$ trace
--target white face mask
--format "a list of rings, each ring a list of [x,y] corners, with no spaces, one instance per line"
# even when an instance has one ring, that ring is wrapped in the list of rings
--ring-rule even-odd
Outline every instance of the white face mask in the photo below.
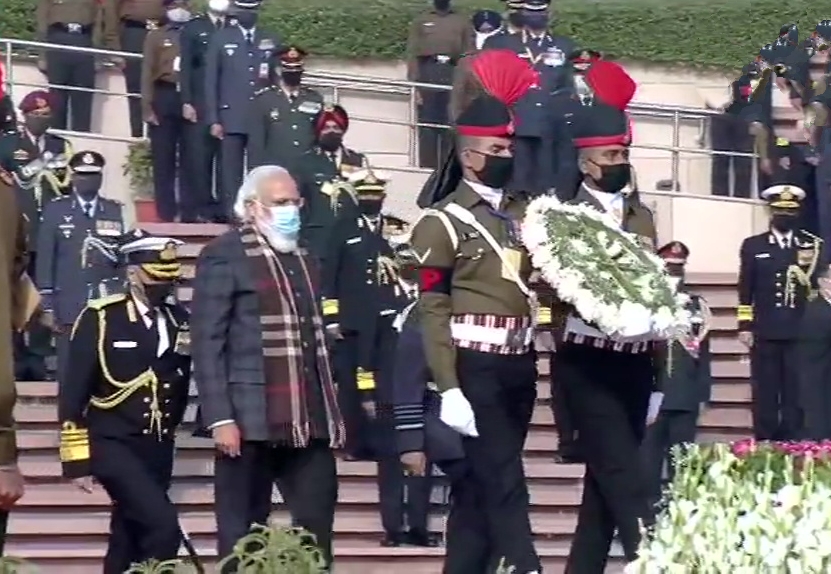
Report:
[[[191,12],[184,8],[175,8],[168,10],[166,14],[169,21],[176,23],[183,23],[189,21],[191,18]]]
[[[218,15],[227,13],[230,7],[230,0],[209,0],[208,5],[208,9],[213,13]]]

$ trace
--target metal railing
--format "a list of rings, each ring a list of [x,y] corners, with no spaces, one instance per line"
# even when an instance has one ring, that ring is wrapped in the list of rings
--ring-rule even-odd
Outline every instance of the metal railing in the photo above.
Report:
[[[308,85],[328,91],[331,103],[340,103],[343,92],[363,92],[371,94],[406,97],[408,104],[408,120],[352,116],[352,121],[404,127],[409,130],[407,153],[409,166],[418,166],[418,128],[431,128],[450,129],[447,125],[419,122],[417,118],[417,95],[420,90],[450,91],[450,86],[343,73],[327,70],[307,71],[305,78]],[[680,170],[682,154],[755,158],[757,154],[711,150],[704,147],[710,118],[720,115],[719,111],[702,108],[648,103],[633,103],[628,110],[636,118],[670,120],[672,127],[672,145],[633,144],[633,148],[666,152],[670,153],[672,191],[680,193]],[[48,50],[86,53],[102,59],[101,65],[113,68],[112,58],[143,59],[141,54],[6,38],[0,38],[6,66],[6,79],[10,94],[17,87],[78,91],[117,97],[140,97],[140,94],[44,83],[17,82],[14,77],[14,61],[18,59],[36,59],[38,54]],[[142,139],[66,130],[58,133],[72,137],[132,143]],[[698,123],[698,148],[681,147],[682,124]],[[395,171],[428,173],[432,170],[416,167],[394,167]],[[754,188],[758,179],[757,164],[754,160],[752,164],[752,179]],[[384,155],[392,152],[363,150],[367,154]],[[729,181],[731,197],[735,195],[733,177]]]

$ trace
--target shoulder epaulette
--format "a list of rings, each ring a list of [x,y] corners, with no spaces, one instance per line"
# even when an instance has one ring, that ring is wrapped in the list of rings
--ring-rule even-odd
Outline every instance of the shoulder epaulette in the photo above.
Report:
[[[127,294],[115,294],[108,296],[92,300],[88,302],[87,306],[95,310],[100,310],[108,306],[116,303],[121,302],[127,299]]]
[[[816,243],[822,243],[824,240],[820,237],[804,229],[800,229],[800,232],[812,240]]]
[[[255,97],[267,92],[273,90],[273,86],[266,86],[255,91],[253,95]]]

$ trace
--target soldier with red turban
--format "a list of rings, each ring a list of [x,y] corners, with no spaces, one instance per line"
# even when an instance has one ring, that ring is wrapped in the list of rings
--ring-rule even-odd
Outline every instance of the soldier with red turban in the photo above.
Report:
[[[312,122],[316,144],[300,157],[293,169],[293,176],[297,182],[304,202],[302,234],[308,249],[322,261],[325,257],[329,234],[337,216],[345,212],[354,212],[358,205],[349,194],[342,193],[344,188],[343,184],[353,172],[368,167],[366,155],[345,147],[344,140],[350,124],[350,119],[346,110],[340,105],[326,105],[317,113]]]

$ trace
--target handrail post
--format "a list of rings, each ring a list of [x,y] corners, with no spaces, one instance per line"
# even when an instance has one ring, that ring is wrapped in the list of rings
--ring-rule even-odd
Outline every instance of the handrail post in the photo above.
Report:
[[[12,45],[12,41],[4,41],[5,57],[5,68],[6,78],[5,80],[8,92],[10,96],[13,94],[13,76]]]
[[[421,164],[418,155],[418,145],[416,144],[418,136],[417,115],[416,111],[417,103],[417,88],[413,85],[409,85],[409,92],[408,119],[408,161],[411,166],[419,167]]]
[[[673,115],[673,132],[672,141],[671,164],[671,174],[673,191],[677,193],[680,192],[680,121],[680,113],[676,110]]]

